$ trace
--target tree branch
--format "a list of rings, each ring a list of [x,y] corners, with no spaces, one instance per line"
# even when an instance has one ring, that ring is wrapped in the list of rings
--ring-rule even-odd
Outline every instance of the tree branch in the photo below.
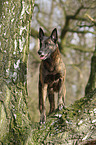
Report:
[[[81,17],[75,17],[72,15],[68,15],[67,14],[66,19],[72,20],[70,19],[74,20],[85,21],[89,22],[89,20],[85,18]]]
[[[76,19],[76,17],[80,12],[83,8],[83,5],[81,5],[77,10],[74,15],[68,15],[70,16],[66,15],[66,21],[61,33],[61,38],[62,40],[65,36],[68,30],[69,24],[71,23],[69,23],[71,19]]]
[[[75,18],[83,8],[84,8],[82,4],[77,10],[74,15]]]
[[[70,22],[69,24],[70,20],[76,20],[81,21],[90,22],[91,19],[91,21],[94,25],[90,25],[91,27],[95,25],[96,26],[96,22],[92,17],[87,14],[86,15],[89,19],[89,20],[86,18],[78,16],[80,17],[77,17],[77,16],[83,8],[84,10],[85,8],[83,5],[81,5],[76,11],[74,14],[75,15],[66,15],[66,19],[65,24],[62,30],[61,35],[61,40],[64,39],[65,36],[67,32],[76,33],[86,34],[87,33],[95,34],[96,33],[91,31],[85,30],[83,31],[71,29],[69,28]],[[89,8],[87,7],[86,7],[87,10]]]
[[[81,31],[79,30],[67,29],[68,32],[75,33],[79,33],[84,34],[89,33],[94,34],[96,33],[91,31],[85,30]]]
[[[91,21],[92,22],[95,24],[96,27],[96,22],[90,15],[86,14],[86,15]]]
[[[67,44],[69,45],[64,46],[70,49],[72,49],[85,53],[93,53],[95,51],[91,48],[87,48],[83,46],[80,46],[72,44]]]
[[[94,26],[94,24],[87,25],[83,24],[85,25],[76,25],[81,28],[84,27],[89,27],[89,28]]]

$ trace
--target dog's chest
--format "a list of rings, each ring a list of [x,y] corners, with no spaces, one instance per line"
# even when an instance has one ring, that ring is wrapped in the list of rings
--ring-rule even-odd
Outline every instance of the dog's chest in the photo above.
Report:
[[[45,74],[44,83],[48,83],[49,84],[54,82],[58,80],[59,78],[60,80],[60,74],[59,73],[53,74],[50,73],[46,75]]]
[[[57,74],[50,74],[46,75],[44,79],[44,83],[48,84],[48,86],[49,88],[54,90],[54,91],[58,92],[58,91],[60,88],[60,84],[61,80],[60,73],[55,73]]]
[[[41,76],[41,80],[42,82],[47,84],[51,86],[50,87],[56,88],[60,82],[61,78],[62,80],[63,75],[63,71],[61,71],[65,69],[63,69],[63,65],[61,61],[60,60],[59,58],[57,62],[56,60],[53,64],[53,62],[49,63],[43,63],[42,61],[41,68],[41,72],[40,70]]]

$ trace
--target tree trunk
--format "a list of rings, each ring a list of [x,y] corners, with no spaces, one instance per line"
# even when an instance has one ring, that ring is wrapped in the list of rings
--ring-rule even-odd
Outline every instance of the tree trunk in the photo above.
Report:
[[[29,50],[29,46],[30,22],[32,17],[33,5],[33,1],[29,0],[24,0],[18,1],[20,0],[13,1],[15,0],[10,0],[8,1],[2,1],[2,6],[1,23],[2,21],[1,27],[2,37],[1,41],[0,58],[0,142],[5,145],[10,144],[14,145],[12,144],[20,145],[24,144],[28,137],[28,132],[30,128],[30,118],[28,113],[26,100],[27,94],[27,81],[26,77],[27,73],[27,59]]]
[[[85,95],[87,95],[88,94],[96,88],[96,48],[95,51],[94,50],[93,55],[91,59],[91,69],[89,79],[87,85],[85,89]]]

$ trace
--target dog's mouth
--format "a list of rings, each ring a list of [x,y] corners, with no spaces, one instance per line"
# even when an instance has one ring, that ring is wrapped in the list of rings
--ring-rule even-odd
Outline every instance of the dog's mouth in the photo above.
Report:
[[[40,55],[40,59],[43,60],[47,59],[49,56],[49,52],[48,54],[42,55]]]

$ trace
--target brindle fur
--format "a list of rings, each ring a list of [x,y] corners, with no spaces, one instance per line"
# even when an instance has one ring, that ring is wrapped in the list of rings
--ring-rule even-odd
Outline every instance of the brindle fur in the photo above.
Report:
[[[50,37],[48,37],[44,36],[44,33],[42,29],[40,28],[39,32],[40,48],[38,52],[42,60],[41,63],[40,67],[39,82],[39,108],[41,116],[40,117],[40,123],[44,123],[46,120],[46,109],[45,105],[46,97],[47,95],[49,100],[50,106],[50,113],[52,113],[55,109],[55,103],[54,96],[54,92],[57,92],[58,94],[58,107],[60,111],[64,105],[65,99],[65,95],[66,91],[65,86],[64,84],[66,71],[65,66],[62,60],[61,55],[59,51],[58,45],[57,42],[57,29],[55,28],[52,32]]]

